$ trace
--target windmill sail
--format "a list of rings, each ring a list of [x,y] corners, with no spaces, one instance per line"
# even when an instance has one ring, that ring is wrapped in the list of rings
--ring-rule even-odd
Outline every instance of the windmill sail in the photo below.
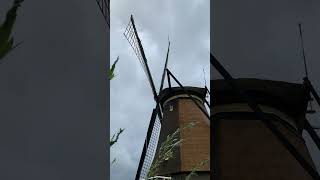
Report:
[[[159,104],[158,97],[150,70],[148,66],[147,59],[144,52],[141,41],[138,35],[135,25],[133,16],[131,15],[130,21],[125,30],[124,35],[133,49],[140,62],[145,73],[148,79],[150,85],[157,105],[153,111],[148,130],[147,131],[147,137],[146,137],[142,153],[140,159],[136,176],[136,180],[142,179],[146,178],[147,174],[152,162],[157,146],[157,139],[159,135],[161,124],[162,115]]]
[[[104,18],[108,26],[110,27],[110,0],[96,0],[97,3]]]
[[[153,92],[154,98],[156,102],[156,106],[153,110],[142,152],[135,179],[136,180],[146,179],[148,175],[148,172],[153,162],[155,154],[158,149],[159,144],[163,143],[164,137],[167,136],[172,127],[167,123],[163,123],[163,117],[161,109],[165,103],[166,109],[166,114],[173,110],[173,106],[169,109],[166,103],[167,101],[171,103],[171,99],[165,99],[173,96],[174,99],[178,97],[188,97],[192,99],[191,101],[185,100],[185,98],[181,98],[184,100],[178,102],[193,102],[191,109],[200,108],[193,111],[193,113],[199,115],[199,119],[206,119],[208,116],[207,112],[202,108],[202,104],[196,103],[199,101],[202,103],[206,93],[204,89],[198,88],[192,89],[192,91],[188,88],[183,87],[181,83],[173,76],[167,68],[169,56],[170,48],[170,40],[168,44],[168,49],[167,53],[161,81],[160,86],[159,93],[158,95],[148,66],[148,62],[143,49],[141,41],[139,37],[136,29],[134,20],[132,14],[130,20],[130,21],[125,30],[124,35],[130,44],[141,64],[143,69],[145,72]],[[178,83],[180,87],[173,88],[175,92],[171,91],[173,89],[163,89],[165,77],[166,73],[168,76],[169,87],[171,87],[169,75]],[[204,133],[200,133],[199,138],[206,139],[206,140],[200,142],[200,144],[208,145],[209,144],[207,136],[208,136],[208,124],[202,124],[207,131],[201,131]],[[174,121],[178,124],[182,122],[188,122],[192,120],[187,117],[180,121],[182,117],[175,116]],[[207,156],[207,152],[208,148],[205,148],[205,150],[201,151],[203,156]],[[208,167],[205,167],[204,171],[208,172]],[[187,171],[192,170],[190,169],[194,167],[188,167]],[[194,99],[194,95],[198,98],[198,101]],[[177,170],[171,168],[170,172]],[[185,108],[187,109],[190,107],[186,105]],[[197,144],[197,140],[194,140],[195,144]],[[168,119],[168,115],[165,117]],[[183,173],[187,172],[183,170]],[[164,175],[161,172],[160,175]],[[180,173],[181,169],[178,170]],[[193,95],[189,94],[193,93]]]
[[[147,178],[147,174],[151,166],[156,152],[158,139],[159,139],[160,131],[161,127],[161,123],[159,118],[157,118],[157,111],[158,113],[160,107],[158,103],[157,106],[153,111],[149,126],[148,128],[147,135],[144,145],[143,151],[140,160],[136,176],[136,179],[143,179]],[[164,80],[165,78],[168,61],[169,52],[170,48],[170,41],[169,41],[165,64],[161,81],[160,89],[159,91],[160,93],[163,88]]]
[[[147,133],[146,140],[145,140],[142,154],[140,160],[135,180],[146,179],[147,175],[150,168],[156,152],[159,135],[160,134],[161,124],[159,119],[157,115],[157,110],[155,109],[154,108],[151,118]]]
[[[149,82],[152,89],[153,94],[156,101],[157,103],[157,94],[153,80],[148,66],[146,57],[142,46],[141,41],[138,35],[135,25],[134,20],[132,14],[130,20],[130,21],[124,33],[124,37],[125,36],[132,47],[140,62],[144,71],[145,71],[147,77]]]

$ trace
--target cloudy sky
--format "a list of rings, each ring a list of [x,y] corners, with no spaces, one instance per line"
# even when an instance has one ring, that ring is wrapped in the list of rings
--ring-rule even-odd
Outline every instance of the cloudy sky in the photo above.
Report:
[[[320,16],[320,2],[316,0],[305,1],[297,0],[288,1],[284,0],[271,0],[265,1],[245,0],[241,1],[233,0],[214,0],[211,5],[211,11],[212,15],[211,24],[211,50],[234,77],[251,77],[292,82],[301,83],[304,75],[304,69],[298,25],[299,22],[303,24],[303,32],[310,79],[320,94],[320,70],[319,72],[320,63],[319,59],[320,55],[320,26],[319,22]],[[320,170],[320,152],[310,140],[309,136],[304,134],[307,144],[318,170]],[[320,126],[320,108],[315,108],[318,112],[314,115],[309,117],[312,123],[317,126]],[[212,71],[211,78],[220,78],[219,74],[215,71]]]
[[[210,11],[209,0],[192,0],[187,3],[183,0],[167,0],[159,1],[137,0],[133,3],[128,0],[111,1],[110,58],[112,62],[117,56],[121,56],[116,71],[117,77],[111,81],[111,88],[110,92],[111,98],[111,133],[115,133],[120,128],[125,128],[124,132],[121,136],[119,142],[111,150],[111,159],[116,158],[117,162],[111,166],[111,180],[126,179],[133,179],[136,172],[152,110],[155,106],[151,89],[147,81],[146,77],[138,60],[126,39],[123,35],[125,28],[129,21],[130,15],[133,14],[138,32],[139,33],[157,90],[159,89],[168,43],[168,36],[170,37],[171,45],[169,61],[168,67],[181,82],[186,86],[199,86],[204,87],[206,77],[208,88],[209,86],[209,79],[210,23]]]

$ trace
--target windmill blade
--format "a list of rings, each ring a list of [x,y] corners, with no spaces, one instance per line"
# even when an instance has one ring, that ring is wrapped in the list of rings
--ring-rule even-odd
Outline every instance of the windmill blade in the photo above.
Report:
[[[305,122],[304,120],[305,125],[305,129],[308,133],[318,148],[319,151],[320,149],[320,138],[315,130],[318,130],[312,126],[309,121],[305,118]]]
[[[153,92],[154,98],[156,102],[156,107],[153,111],[147,132],[147,135],[145,140],[143,149],[139,163],[135,179],[139,180],[142,178],[146,178],[147,174],[152,162],[153,157],[155,153],[157,144],[157,140],[156,140],[159,136],[161,124],[162,116],[160,108],[160,104],[158,98],[158,97],[150,70],[148,66],[147,59],[144,52],[141,41],[138,35],[135,25],[133,16],[131,15],[129,24],[127,26],[124,35],[133,49],[141,64],[144,71],[145,72]],[[159,117],[159,119],[156,118]]]
[[[110,27],[110,0],[96,0],[96,1],[103,16],[108,26]]]
[[[154,98],[158,104],[158,102],[157,93],[155,87],[152,76],[149,69],[143,48],[135,26],[134,20],[132,14],[130,20],[130,21],[125,30],[124,35],[125,36],[132,47],[140,62],[144,71],[145,71],[147,77],[153,92]]]
[[[135,180],[145,179],[150,168],[155,154],[156,153],[157,143],[159,137],[161,125],[160,121],[157,117],[158,109],[154,108],[152,114],[148,128],[146,137],[143,148],[138,167],[136,175]]]
[[[170,39],[168,42],[168,48],[166,58],[165,65],[163,71],[161,82],[160,88],[159,91],[160,93],[163,88],[163,86],[165,78],[166,71],[167,67],[169,54],[170,48]]]

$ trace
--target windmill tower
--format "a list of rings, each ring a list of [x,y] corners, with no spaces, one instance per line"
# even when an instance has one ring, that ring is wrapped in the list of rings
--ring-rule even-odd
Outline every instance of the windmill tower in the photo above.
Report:
[[[310,135],[316,145],[320,150],[320,139],[314,129],[310,124],[306,117],[306,113],[315,112],[312,110],[307,110],[308,103],[311,99],[310,93],[314,97],[320,106],[320,99],[314,88],[308,78],[307,70],[303,83],[298,84],[276,81],[256,79],[234,79],[213,55],[211,55],[210,61],[214,68],[222,75],[224,79],[216,80],[212,80],[213,104],[211,124],[212,136],[211,143],[213,147],[211,154],[212,163],[213,179],[234,180],[256,179],[263,180],[276,179],[289,180],[319,180],[320,177],[311,158],[302,135],[302,131],[306,130]],[[301,37],[302,37],[301,28],[299,24]],[[306,68],[306,62],[304,57],[305,66]]]
[[[209,159],[210,147],[209,115],[205,108],[205,104],[209,105],[206,100],[207,88],[189,87],[184,87],[167,67],[170,47],[169,41],[168,49],[160,86],[158,93],[157,93],[144,51],[138,34],[133,17],[132,15],[129,23],[124,34],[132,47],[140,62],[145,72],[152,90],[156,106],[153,110],[147,133],[147,134],[135,179],[138,180],[147,178],[148,171],[154,159],[155,154],[159,151],[162,143],[166,140],[167,136],[172,134],[179,128],[181,128],[187,124],[192,122],[196,122],[196,126],[187,131],[181,131],[178,138],[183,139],[182,143],[174,152],[174,158],[165,161],[160,165],[156,175],[162,179],[168,178],[181,179],[185,177],[201,162]],[[209,179],[209,165],[205,164],[197,169],[198,176],[191,179]],[[171,80],[175,81],[180,86],[176,87],[171,87]],[[166,76],[168,81],[168,88],[163,89]]]
[[[173,133],[178,128],[182,128],[187,124],[196,121],[196,126],[181,132],[178,136],[183,140],[182,144],[178,147],[174,155],[174,159],[166,161],[161,165],[158,174],[165,176],[169,176],[175,179],[184,179],[192,170],[196,165],[206,160],[210,157],[210,138],[209,119],[204,114],[180,87],[173,88],[167,88],[160,92],[159,96],[161,107],[163,107],[163,117],[161,131],[158,143],[157,153],[159,151],[160,145],[166,140],[167,136]],[[205,88],[185,87],[185,88],[200,106],[205,109],[204,100],[207,92],[206,92]],[[209,162],[198,168],[197,172],[198,176],[193,179],[209,179]]]

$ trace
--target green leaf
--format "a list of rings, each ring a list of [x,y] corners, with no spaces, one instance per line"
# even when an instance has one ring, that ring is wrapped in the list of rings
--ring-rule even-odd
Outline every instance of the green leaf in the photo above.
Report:
[[[13,38],[10,38],[15,21],[16,20],[17,12],[18,7],[20,6],[23,1],[24,0],[15,0],[13,5],[8,11],[6,15],[5,21],[1,24],[0,29],[0,59],[1,59],[7,55],[13,48]]]
[[[193,169],[186,178],[186,180],[191,180],[191,177],[194,176],[198,176],[198,174],[196,173],[200,168],[209,163],[209,159],[204,159],[206,160],[201,161],[198,165],[193,168]]]
[[[116,65],[119,60],[119,55],[116,60],[114,62],[110,70],[109,71],[109,80],[113,79],[115,76],[114,72],[115,70]]]
[[[153,162],[152,162],[151,166],[147,175],[147,177],[151,177],[156,176],[158,172],[161,165],[162,164],[166,161],[168,161],[173,158],[175,158],[174,155],[174,153],[176,149],[183,141],[183,139],[180,139],[179,136],[181,132],[182,131],[193,128],[196,124],[195,122],[191,122],[186,125],[184,125],[180,128],[178,128],[171,134],[167,135],[166,139],[161,144]]]
[[[1,59],[7,55],[13,48],[13,38],[12,38],[6,43],[1,45],[0,48],[0,59]]]

